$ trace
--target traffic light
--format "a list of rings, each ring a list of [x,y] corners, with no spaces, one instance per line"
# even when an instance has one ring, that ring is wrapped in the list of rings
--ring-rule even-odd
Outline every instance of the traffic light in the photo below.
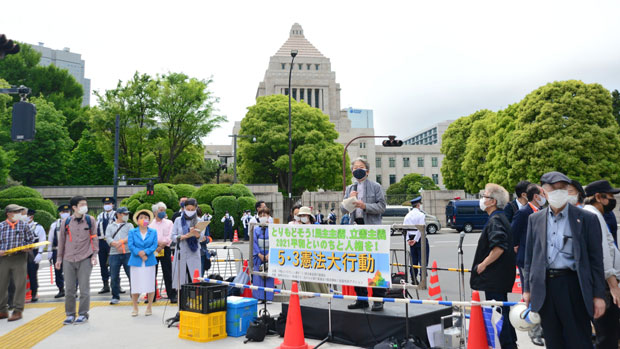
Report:
[[[4,58],[6,55],[13,54],[17,54],[20,50],[20,49],[19,45],[13,42],[13,40],[7,40],[6,36],[4,34],[0,34],[0,59]]]
[[[13,104],[12,119],[11,137],[13,141],[32,141],[35,137],[35,128],[36,106],[30,103],[21,101]]]
[[[382,145],[385,147],[399,147],[403,145],[403,141],[401,140],[396,140],[395,137],[397,136],[388,136],[389,139],[382,142]]]
[[[151,181],[149,181],[146,186],[146,195],[151,196],[155,195],[154,194],[154,183]]]

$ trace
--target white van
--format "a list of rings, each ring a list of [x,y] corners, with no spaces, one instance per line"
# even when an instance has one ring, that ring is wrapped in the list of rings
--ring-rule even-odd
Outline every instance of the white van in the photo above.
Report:
[[[405,217],[411,209],[411,206],[387,205],[385,211],[382,216],[382,224],[388,225],[397,224],[403,224],[404,219]],[[430,215],[422,210],[425,215],[425,219],[426,229],[427,234],[435,234],[441,230],[441,225],[436,216]]]

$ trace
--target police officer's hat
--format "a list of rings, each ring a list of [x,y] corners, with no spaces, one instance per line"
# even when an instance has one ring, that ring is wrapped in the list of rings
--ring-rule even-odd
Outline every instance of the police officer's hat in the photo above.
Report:
[[[115,202],[114,198],[108,197],[104,197],[102,200],[103,203],[106,204],[115,204]]]
[[[61,204],[63,205],[59,205],[57,211],[60,212],[67,211],[71,211],[71,207],[67,204]]]
[[[422,201],[422,197],[421,196],[417,196],[419,197],[413,198],[411,201],[410,199],[410,203],[413,205],[417,205],[416,204]]]
[[[30,209],[30,207],[27,211],[27,215],[30,216],[34,216],[36,212],[34,209]]]

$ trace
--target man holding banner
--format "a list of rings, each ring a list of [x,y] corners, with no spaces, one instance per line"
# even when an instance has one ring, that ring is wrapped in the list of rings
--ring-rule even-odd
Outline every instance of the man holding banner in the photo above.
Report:
[[[349,201],[354,205],[354,209],[350,213],[350,220],[358,225],[380,225],[382,221],[382,215],[386,208],[386,203],[382,188],[379,184],[368,179],[369,168],[369,164],[364,158],[356,158],[351,165],[351,169],[356,182],[346,188],[344,199]],[[347,307],[350,309],[356,309],[367,308],[369,305],[367,301],[357,301]],[[373,288],[373,296],[378,297],[383,297],[386,293],[386,289],[382,288]],[[367,288],[363,287],[355,287],[355,291],[358,296],[368,296]],[[374,311],[379,311],[383,309],[383,302],[374,302],[372,309]],[[343,206],[343,213],[349,211]]]

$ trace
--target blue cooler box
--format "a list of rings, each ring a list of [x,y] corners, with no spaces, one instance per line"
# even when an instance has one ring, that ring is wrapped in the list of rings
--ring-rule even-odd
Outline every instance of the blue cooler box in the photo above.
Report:
[[[257,299],[251,298],[233,296],[229,296],[227,299],[226,326],[226,331],[229,337],[239,337],[245,335],[250,324],[253,320],[257,318]]]

